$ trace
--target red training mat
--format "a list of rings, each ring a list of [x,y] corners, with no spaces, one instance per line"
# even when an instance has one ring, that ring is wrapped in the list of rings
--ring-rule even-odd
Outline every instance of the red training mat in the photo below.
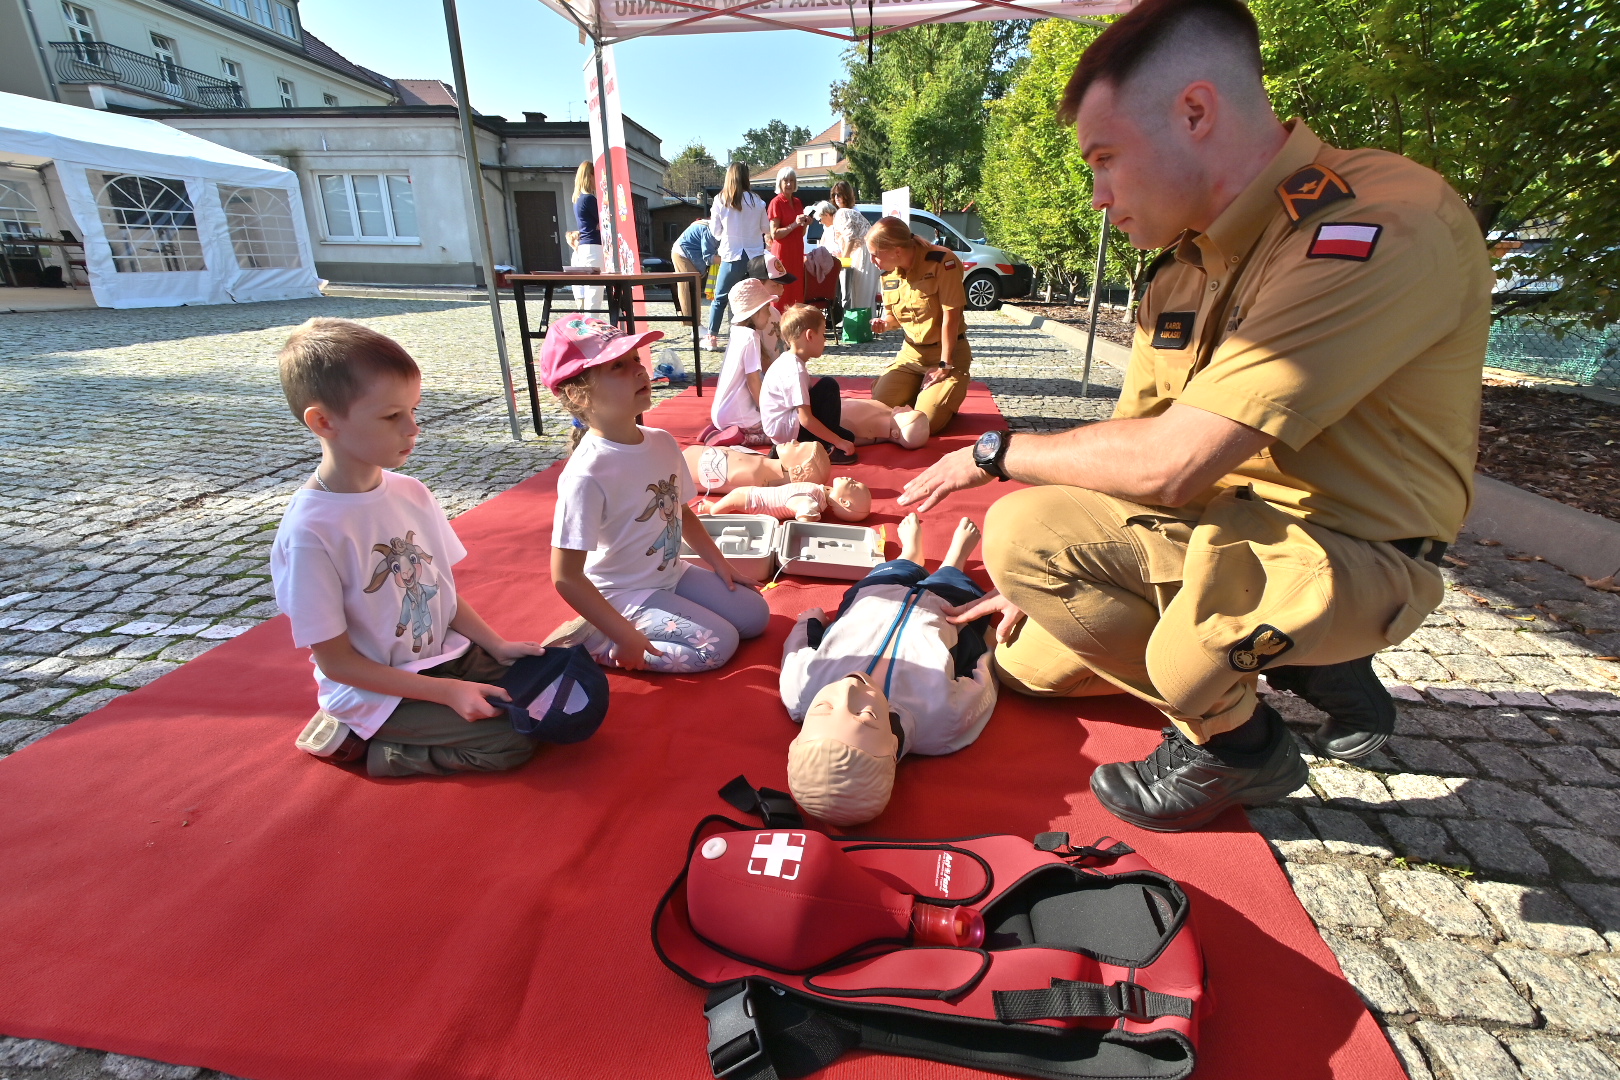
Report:
[[[0,1031],[214,1069],[255,1080],[357,1080],[708,1075],[701,992],[660,966],[648,940],[653,906],[680,869],[690,831],[704,814],[730,811],[714,792],[734,775],[785,789],[786,747],[796,731],[776,697],[777,667],[793,611],[835,604],[843,584],[788,579],[770,592],[771,628],[719,672],[695,675],[609,674],[614,700],[604,727],[588,743],[545,749],[526,767],[504,774],[380,781],[307,758],[292,742],[315,705],[309,664],[278,617],[1,762]],[[1086,843],[1105,833],[1124,839],[1187,887],[1217,1006],[1202,1032],[1199,1080],[1402,1079],[1395,1057],[1304,913],[1265,843],[1236,810],[1191,835],[1145,834],[1103,813],[1086,786],[1095,763],[1144,756],[1156,742],[1160,718],[1128,697],[1038,702],[1006,692],[980,740],[952,757],[906,759],[889,809],[866,833],[919,838],[1064,829]],[[540,637],[566,614],[546,579],[556,466],[457,519],[454,525],[472,554],[457,569],[458,585],[492,623],[512,637]],[[988,391],[977,383],[948,433],[920,451],[869,446],[852,472],[870,484],[892,542],[899,483],[942,452],[965,445],[1000,421]],[[827,1069],[826,1078],[953,1078],[981,1074],[906,1058],[855,1053]],[[937,560],[958,515],[981,516],[1006,486],[994,484],[956,496],[928,520],[927,549]],[[701,428],[710,402],[687,393],[658,407],[648,419],[688,437]]]

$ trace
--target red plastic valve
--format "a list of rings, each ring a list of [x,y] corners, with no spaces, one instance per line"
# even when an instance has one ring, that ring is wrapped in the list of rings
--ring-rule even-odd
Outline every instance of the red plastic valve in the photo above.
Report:
[[[985,933],[983,917],[979,911],[969,906],[944,907],[917,902],[912,911],[912,922],[915,943],[967,948],[978,948],[983,944]]]

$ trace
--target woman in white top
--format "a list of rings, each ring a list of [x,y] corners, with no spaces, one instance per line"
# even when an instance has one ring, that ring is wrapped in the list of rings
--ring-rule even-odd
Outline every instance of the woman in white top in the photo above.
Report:
[[[849,267],[843,275],[843,306],[847,309],[873,308],[881,277],[863,241],[870,225],[864,214],[855,209],[855,193],[849,181],[839,181],[831,189],[831,200],[837,208],[829,231],[832,237],[830,248],[839,256],[850,259]]]
[[[578,225],[577,242],[574,246],[570,266],[589,267],[601,270],[604,266],[604,248],[602,242],[599,209],[595,190],[594,165],[588,160],[581,163],[576,171],[573,195],[576,221]],[[575,286],[572,291],[582,310],[600,312],[605,311],[605,288],[598,286]]]
[[[718,335],[729,292],[733,285],[747,277],[749,260],[764,254],[768,224],[766,203],[749,190],[748,166],[743,162],[735,161],[728,166],[725,182],[712,208],[710,230],[718,242],[720,265],[713,302],[710,308],[705,348],[718,350]]]

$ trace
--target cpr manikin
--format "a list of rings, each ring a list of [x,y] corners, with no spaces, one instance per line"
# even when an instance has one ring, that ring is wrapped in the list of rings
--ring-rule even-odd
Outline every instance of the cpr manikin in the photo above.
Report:
[[[870,514],[871,498],[869,489],[861,482],[849,477],[838,477],[826,486],[813,483],[792,483],[768,487],[738,487],[718,499],[704,502],[699,512],[705,514],[754,514],[808,522],[819,521],[826,515],[848,523],[862,520]]]
[[[791,716],[804,726],[789,748],[789,788],[795,800],[807,813],[839,827],[864,823],[881,813],[890,799],[897,762],[905,753],[946,754],[975,741],[996,705],[996,683],[990,671],[987,618],[959,628],[947,621],[952,610],[985,594],[961,569],[980,538],[976,525],[964,517],[957,527],[945,562],[931,575],[924,569],[920,521],[914,513],[900,523],[901,558],[883,564],[848,590],[834,619],[818,608],[803,613],[787,639],[780,677],[781,696]]]
[[[681,451],[698,490],[706,495],[725,493],[739,487],[764,487],[803,482],[820,485],[828,483],[831,475],[831,466],[826,448],[817,442],[791,443],[781,449],[779,458],[771,458],[758,451],[736,447],[690,446]]]
[[[930,435],[930,424],[926,414],[907,406],[893,407],[875,399],[847,398],[841,401],[840,424],[851,432],[857,445],[868,445],[879,442],[893,442],[907,449],[916,449],[925,445]]]

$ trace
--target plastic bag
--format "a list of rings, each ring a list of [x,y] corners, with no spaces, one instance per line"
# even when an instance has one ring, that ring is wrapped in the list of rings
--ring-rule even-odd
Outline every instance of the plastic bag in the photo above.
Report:
[[[858,344],[872,341],[874,337],[871,327],[872,308],[848,308],[843,312],[842,333],[842,341],[846,344]]]

